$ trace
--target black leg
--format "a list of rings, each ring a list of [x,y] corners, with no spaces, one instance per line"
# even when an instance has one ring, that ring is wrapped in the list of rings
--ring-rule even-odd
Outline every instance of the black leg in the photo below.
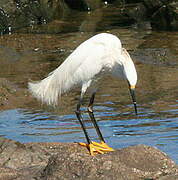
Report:
[[[75,113],[76,113],[77,119],[78,119],[80,123],[86,138],[88,144],[92,143],[91,142],[87,132],[86,129],[85,125],[82,118],[80,108],[82,100],[82,98],[80,98],[79,103],[77,105],[77,109]]]
[[[105,142],[105,141],[100,130],[95,118],[93,112],[93,106],[95,95],[95,93],[93,93],[90,99],[89,105],[88,108],[88,112],[91,120],[95,128],[99,138],[101,141]]]

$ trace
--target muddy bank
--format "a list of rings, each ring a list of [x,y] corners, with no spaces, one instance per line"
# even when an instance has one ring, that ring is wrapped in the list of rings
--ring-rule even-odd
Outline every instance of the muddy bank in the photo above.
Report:
[[[87,149],[78,145],[77,143],[32,143],[22,144],[18,142],[3,138],[0,138],[0,145],[1,149],[0,156],[0,179],[7,180],[16,179],[20,180],[45,179],[51,179],[55,180],[60,179],[126,179],[157,179],[161,180],[166,179],[178,179],[178,166],[165,154],[155,148],[143,145],[131,146],[127,148],[116,150],[113,152],[102,155],[90,156]]]

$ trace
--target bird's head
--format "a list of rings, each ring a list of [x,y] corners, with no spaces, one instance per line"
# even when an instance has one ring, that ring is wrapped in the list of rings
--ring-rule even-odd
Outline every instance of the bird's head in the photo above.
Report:
[[[135,88],[137,81],[137,73],[133,62],[128,52],[123,48],[122,54],[123,64],[122,62],[123,68],[123,73],[129,85],[129,88],[132,99],[133,102],[136,115],[137,115],[137,108],[136,99],[135,92]]]
[[[134,106],[136,116],[137,114],[137,106],[135,92],[135,86],[134,85],[130,85],[129,83],[129,88],[132,99]]]

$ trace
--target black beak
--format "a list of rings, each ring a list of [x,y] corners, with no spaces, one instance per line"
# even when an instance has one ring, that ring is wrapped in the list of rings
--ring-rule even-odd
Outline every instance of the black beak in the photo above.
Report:
[[[133,101],[135,112],[136,116],[137,114],[137,107],[135,93],[135,87],[130,86],[130,93]]]

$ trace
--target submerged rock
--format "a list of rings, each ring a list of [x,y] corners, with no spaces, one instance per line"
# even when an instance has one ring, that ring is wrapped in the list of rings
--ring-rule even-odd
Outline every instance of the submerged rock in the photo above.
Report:
[[[170,178],[174,179],[178,178],[178,166],[164,153],[155,148],[143,145],[131,146],[130,147],[121,149],[102,155],[91,156],[86,148],[82,147],[76,143],[30,143],[24,144],[3,138],[0,138],[0,145],[1,149],[0,158],[0,179],[7,180],[15,179],[22,180],[41,180],[46,179],[50,180],[67,179],[65,180],[74,179],[112,179],[136,179],[170,179]]]

